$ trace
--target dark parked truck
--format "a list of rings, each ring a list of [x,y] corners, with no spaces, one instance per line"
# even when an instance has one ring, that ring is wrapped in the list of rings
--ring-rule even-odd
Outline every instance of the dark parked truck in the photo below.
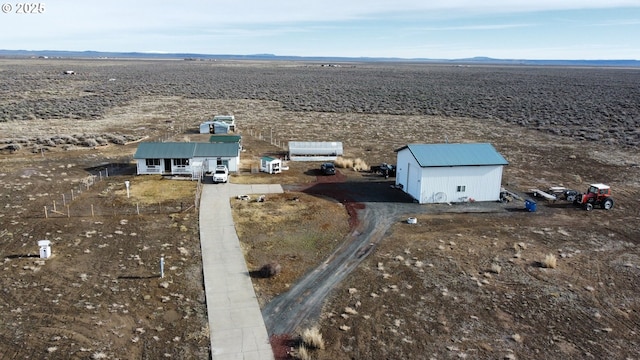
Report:
[[[334,164],[329,162],[327,163],[323,163],[320,168],[323,175],[334,175],[336,174],[336,170]]]

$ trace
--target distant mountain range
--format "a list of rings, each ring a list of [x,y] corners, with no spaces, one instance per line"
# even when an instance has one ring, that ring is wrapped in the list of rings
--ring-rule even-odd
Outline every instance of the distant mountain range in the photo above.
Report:
[[[284,56],[269,54],[237,55],[213,54],[177,53],[118,52],[78,51],[39,50],[0,50],[0,57],[59,58],[75,58],[98,59],[102,58],[119,59],[157,59],[208,60],[248,60],[299,61],[317,61],[329,63],[346,62],[399,62],[432,63],[479,64],[512,65],[538,65],[561,66],[584,66],[607,67],[640,67],[640,61],[636,60],[539,60],[517,59],[498,59],[486,57],[477,57],[461,59],[400,58],[388,57],[330,57],[298,56]]]

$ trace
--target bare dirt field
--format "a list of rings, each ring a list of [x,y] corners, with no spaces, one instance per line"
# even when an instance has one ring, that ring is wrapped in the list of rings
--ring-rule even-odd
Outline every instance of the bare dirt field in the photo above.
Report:
[[[259,203],[230,199],[236,223],[277,358],[293,358],[303,330],[317,325],[324,339],[324,349],[307,349],[313,359],[570,358],[640,358],[640,224],[640,71],[636,69],[541,67],[512,67],[353,63],[330,68],[311,63],[30,59],[0,59],[0,257],[0,359],[202,359],[210,357],[195,196],[196,182],[137,176],[130,160],[139,140],[203,141],[207,137],[197,134],[198,124],[217,114],[235,114],[243,139],[242,170],[231,182],[282,183],[287,191]],[[502,181],[508,189],[528,197],[528,189],[561,185],[584,191],[590,182],[611,184],[616,202],[613,209],[587,212],[568,203],[537,200],[537,212],[526,212],[520,200],[504,204],[417,205],[390,185],[393,180],[341,167],[337,176],[319,176],[317,163],[288,163],[290,169],[279,175],[250,173],[260,155],[282,155],[288,141],[343,141],[346,158],[359,158],[371,165],[395,161],[394,150],[408,143],[491,142],[509,162]],[[270,262],[278,262],[283,270],[273,278],[262,278],[255,270]],[[53,256],[45,261],[38,257],[37,240],[51,239]],[[160,277],[160,258],[165,260],[164,277]],[[407,217],[415,217],[418,224],[406,224]],[[123,181],[132,182],[129,197]]]

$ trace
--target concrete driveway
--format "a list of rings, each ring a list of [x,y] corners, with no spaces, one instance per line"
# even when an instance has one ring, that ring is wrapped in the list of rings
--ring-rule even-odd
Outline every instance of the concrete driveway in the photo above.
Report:
[[[231,213],[230,198],[245,194],[283,193],[281,185],[227,184],[204,184],[202,192],[199,219],[203,269],[210,334],[212,358],[216,360],[273,360],[274,358],[265,325],[251,281],[241,247],[235,229]]]

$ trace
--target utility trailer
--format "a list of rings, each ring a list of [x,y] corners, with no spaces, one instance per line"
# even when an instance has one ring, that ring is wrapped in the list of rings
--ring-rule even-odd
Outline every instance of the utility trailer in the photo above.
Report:
[[[533,195],[534,196],[539,196],[543,197],[548,200],[553,201],[557,200],[558,198],[558,196],[554,194],[546,192],[536,188],[533,188],[529,190]]]
[[[535,196],[540,196],[552,201],[563,199],[576,205],[582,206],[585,210],[590,211],[595,207],[598,206],[606,210],[613,208],[614,202],[612,195],[610,186],[600,183],[589,184],[588,192],[580,193],[579,191],[557,186],[558,187],[550,187],[548,191],[543,191],[536,188],[530,189],[530,192]]]

